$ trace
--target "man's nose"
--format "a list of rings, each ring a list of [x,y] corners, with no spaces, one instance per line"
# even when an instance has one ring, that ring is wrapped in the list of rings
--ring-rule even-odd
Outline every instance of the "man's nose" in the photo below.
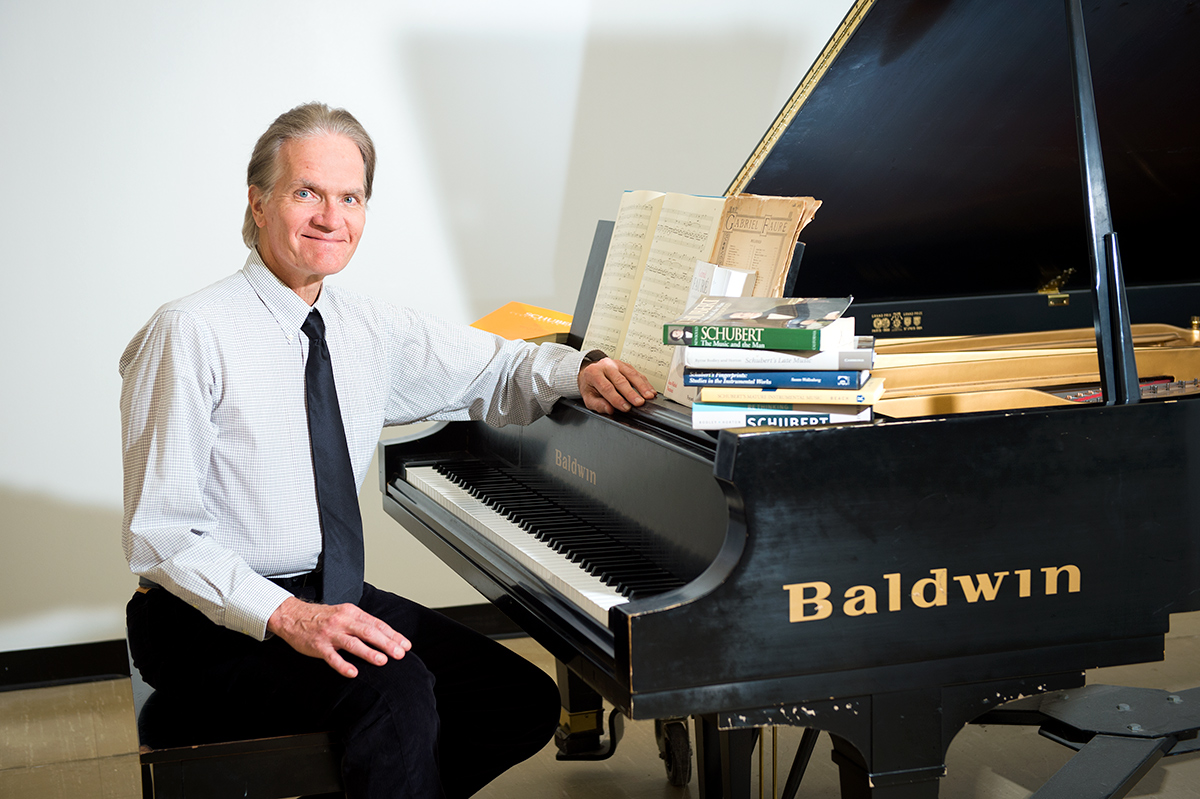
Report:
[[[336,202],[323,201],[312,216],[312,221],[315,226],[325,230],[331,230],[336,229],[341,226],[343,220],[340,206]]]

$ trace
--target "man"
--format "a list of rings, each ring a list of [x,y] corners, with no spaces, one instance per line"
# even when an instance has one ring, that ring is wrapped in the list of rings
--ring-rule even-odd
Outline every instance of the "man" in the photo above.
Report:
[[[363,231],[376,158],[370,138],[350,113],[311,103],[282,114],[258,141],[248,168],[249,200],[243,237],[251,251],[241,272],[162,308],[132,340],[121,359],[125,497],[124,548],[141,585],[126,610],[134,662],[149,683],[165,693],[198,697],[258,724],[330,726],[345,742],[344,775],[350,797],[468,796],[510,766],[538,751],[552,735],[558,711],[554,685],[542,672],[502,647],[427,609],[362,582],[361,526],[356,498],[382,426],[426,419],[485,419],[492,424],[528,423],[547,411],[560,396],[582,396],[588,407],[605,414],[639,405],[655,393],[635,369],[607,358],[592,362],[568,347],[507,341],[323,284],[349,263]]]

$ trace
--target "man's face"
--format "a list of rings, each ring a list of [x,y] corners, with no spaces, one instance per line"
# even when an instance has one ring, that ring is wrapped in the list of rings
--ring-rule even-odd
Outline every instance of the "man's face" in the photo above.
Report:
[[[323,277],[341,272],[354,254],[365,223],[364,162],[356,145],[343,135],[286,140],[279,152],[281,175],[268,200],[253,186],[249,193],[250,206],[259,231],[259,250],[265,263],[278,278],[310,303],[316,300]]]

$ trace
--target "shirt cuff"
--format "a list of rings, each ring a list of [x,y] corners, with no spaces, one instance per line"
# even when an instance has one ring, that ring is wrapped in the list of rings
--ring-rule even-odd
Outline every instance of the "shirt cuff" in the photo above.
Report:
[[[579,373],[587,356],[569,347],[561,346],[562,357],[553,369],[550,375],[550,385],[555,394],[562,397],[577,398],[581,396],[579,385]]]
[[[248,635],[257,640],[262,641],[267,637],[267,623],[270,617],[285,600],[294,595],[262,576],[257,579],[246,580],[236,593],[231,596],[225,611],[224,626],[235,631]]]

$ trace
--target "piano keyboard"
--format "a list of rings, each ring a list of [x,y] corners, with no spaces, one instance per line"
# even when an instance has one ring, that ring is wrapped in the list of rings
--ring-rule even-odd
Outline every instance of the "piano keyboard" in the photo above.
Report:
[[[537,575],[572,603],[608,627],[608,609],[629,600],[615,587],[608,585],[544,543],[539,541],[519,526],[497,512],[432,467],[409,467],[406,471],[406,480]]]
[[[683,581],[667,572],[622,541],[619,533],[629,534],[619,520],[578,507],[577,501],[552,485],[542,483],[533,475],[518,476],[475,460],[444,461],[435,466],[407,467],[406,480],[510,555],[578,607],[608,626],[608,609],[637,597],[663,592],[681,586]]]

